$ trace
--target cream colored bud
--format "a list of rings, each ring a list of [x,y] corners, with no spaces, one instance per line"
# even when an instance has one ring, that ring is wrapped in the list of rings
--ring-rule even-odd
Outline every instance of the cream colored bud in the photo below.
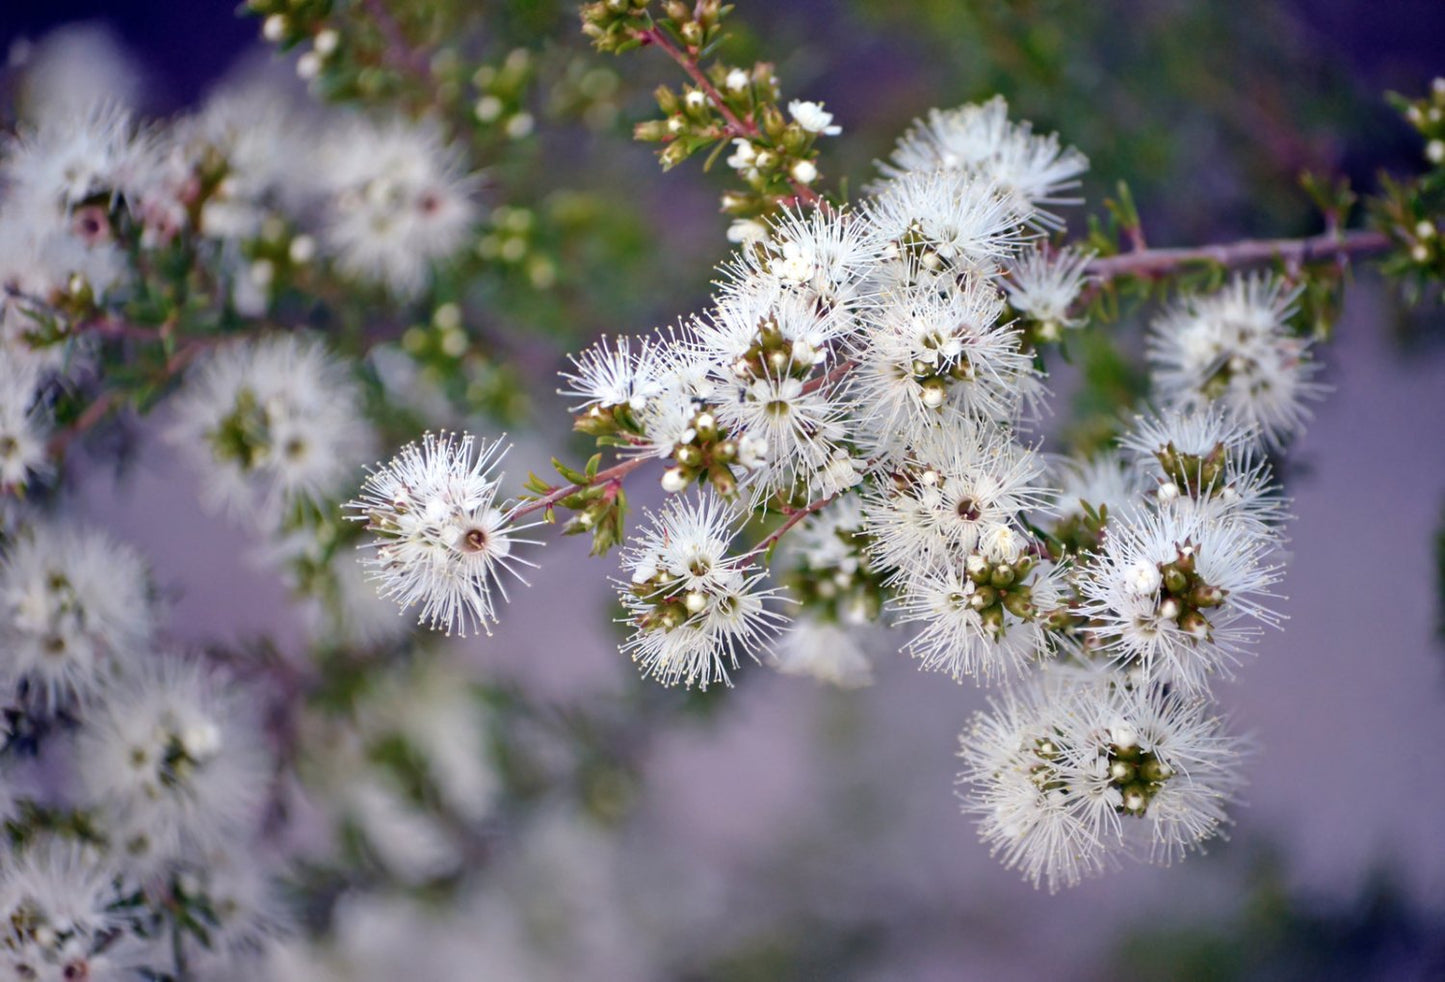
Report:
[[[527,112],[519,112],[511,117],[505,124],[505,131],[508,137],[515,139],[521,139],[531,134],[536,126],[533,116]]]
[[[322,58],[314,50],[306,52],[299,57],[296,64],[297,76],[304,80],[312,80],[319,75],[322,65]]]
[[[479,98],[474,107],[474,114],[480,122],[489,123],[496,121],[500,116],[505,107],[501,99],[494,95],[488,94]]]
[[[288,247],[288,255],[292,262],[298,264],[304,264],[309,262],[314,258],[316,251],[316,242],[311,236],[302,234],[292,240]]]
[[[274,281],[275,266],[269,259],[258,259],[251,264],[248,272],[251,282],[258,287],[267,287]]]

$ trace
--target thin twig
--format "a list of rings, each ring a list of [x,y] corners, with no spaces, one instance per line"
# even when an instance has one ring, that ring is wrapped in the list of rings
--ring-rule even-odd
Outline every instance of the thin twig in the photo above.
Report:
[[[625,476],[645,463],[650,458],[639,456],[621,462],[605,470],[599,471],[589,482],[569,485],[555,489],[541,498],[528,501],[514,510],[510,517],[515,520],[540,510],[553,507],[564,498],[591,487],[610,482],[620,485]]]
[[[1356,230],[1343,233],[1328,233],[1302,239],[1243,240],[1232,243],[1189,248],[1151,248],[1095,259],[1086,266],[1087,273],[1104,282],[1127,275],[1157,278],[1170,274],[1184,264],[1213,262],[1231,269],[1279,259],[1293,265],[1381,252],[1389,246],[1390,240],[1384,233],[1371,230]]]
[[[765,553],[794,527],[810,515],[825,507],[839,495],[835,493],[813,502],[804,507],[790,511],[786,520],[776,529],[741,557],[741,561],[746,561]]]
[[[430,82],[429,64],[423,53],[410,44],[400,26],[386,6],[384,0],[362,0],[365,8],[386,41],[385,55],[398,69],[426,83]]]
[[[700,67],[694,55],[677,47],[660,28],[654,26],[638,32],[636,36],[645,44],[652,44],[670,56],[688,75],[712,103],[727,124],[727,133],[731,138],[757,139],[761,134],[755,122],[738,116],[727,107],[720,92]],[[789,183],[794,191],[793,200],[811,204],[820,201],[820,195],[811,188],[789,176]]]

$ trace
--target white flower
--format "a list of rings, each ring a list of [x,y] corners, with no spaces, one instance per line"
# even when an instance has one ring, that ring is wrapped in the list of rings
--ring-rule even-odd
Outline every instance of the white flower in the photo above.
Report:
[[[714,404],[717,420],[738,443],[748,442],[750,455],[759,459],[751,473],[755,500],[791,486],[798,480],[810,487],[815,483],[813,474],[833,462],[837,441],[845,432],[840,420],[843,411],[820,387],[809,392],[804,382],[796,378],[764,376],[745,384],[737,383],[719,387]]]
[[[1146,680],[1172,683],[1187,690],[1204,690],[1215,675],[1227,676],[1243,645],[1252,639],[1254,632],[1240,622],[1244,617],[1275,626],[1280,617],[1265,605],[1281,568],[1267,561],[1275,539],[1249,523],[1216,521],[1182,499],[1156,512],[1134,510],[1112,522],[1102,548],[1076,578],[1083,600],[1080,611],[1103,651],[1124,666],[1137,668]]]
[[[757,156],[757,150],[747,138],[734,138],[733,143],[734,151],[726,160],[727,165],[741,172],[746,172],[753,169]]]
[[[865,277],[882,258],[883,244],[872,227],[859,213],[840,207],[785,210],[773,220],[763,250],[744,250],[741,263],[725,268],[740,286],[751,276],[770,275],[793,287],[811,291],[826,302],[848,301],[856,298]]]
[[[1004,282],[1011,306],[1039,323],[1045,328],[1073,328],[1082,325],[1083,319],[1069,317],[1069,311],[1088,279],[1085,271],[1094,253],[1071,247],[1055,251],[1049,251],[1033,245],[1013,258],[1008,265],[1008,277]]]
[[[1008,105],[1001,95],[986,103],[966,105],[953,110],[932,110],[926,122],[919,119],[900,140],[889,162],[881,166],[884,173],[896,179],[943,169],[977,175],[1001,187],[1031,223],[1052,227],[1063,225],[1057,217],[1042,209],[1041,205],[1073,203],[1076,199],[1060,196],[1078,185],[1080,176],[1088,169],[1088,159],[1074,148],[1061,148],[1056,135],[1034,136],[1030,122],[1012,124],[1007,119]]]
[[[1215,404],[1203,409],[1187,412],[1168,411],[1158,417],[1137,417],[1133,429],[1120,438],[1120,445],[1134,457],[1135,473],[1156,485],[1156,498],[1161,505],[1179,499],[1208,519],[1227,522],[1246,522],[1263,535],[1279,536],[1287,515],[1288,500],[1279,494],[1267,459],[1255,450],[1256,429],[1237,420],[1227,409]]]
[[[36,360],[0,346],[0,489],[23,490],[32,476],[48,474],[49,468],[46,452],[46,441],[49,427],[47,417],[38,400],[42,369]]]
[[[810,133],[831,136],[841,133],[841,127],[832,123],[834,114],[824,111],[821,103],[801,100],[791,100],[788,105],[788,111],[801,128]]]
[[[252,833],[265,805],[269,768],[258,727],[242,689],[194,660],[155,655],[117,689],[91,718],[81,736],[79,754],[81,782],[89,798],[103,808],[104,822],[116,845],[143,868],[155,873],[167,862],[196,856]]]
[[[873,680],[871,664],[863,647],[857,640],[858,628],[828,623],[806,615],[798,619],[782,633],[775,647],[774,669],[784,674],[807,676],[846,689],[868,686]]]
[[[7,979],[63,980],[101,978],[108,959],[100,953],[126,925],[118,908],[122,900],[115,870],[91,849],[54,838],[37,840],[18,854],[6,850],[0,857],[0,973]]]
[[[1059,488],[1053,507],[1060,521],[1079,520],[1085,517],[1083,506],[1086,502],[1097,514],[1103,511],[1111,518],[1138,504],[1146,486],[1137,471],[1129,466],[1119,454],[1105,451],[1085,461],[1063,458],[1051,462],[1050,478]]]
[[[966,286],[942,292],[922,287],[896,287],[878,296],[863,314],[867,329],[858,347],[849,396],[856,407],[861,439],[877,457],[896,453],[901,446],[927,439],[926,434],[937,428],[963,425],[966,418],[982,418],[1010,425],[1028,412],[1041,393],[1040,381],[1030,358],[1021,351],[1018,331],[998,322],[1004,309],[996,291],[980,280],[970,280]]]
[[[224,973],[256,968],[254,960],[263,946],[288,928],[290,919],[274,878],[277,861],[263,844],[227,843],[220,848],[213,849],[193,863],[184,865],[178,878],[188,897],[198,900],[215,917],[207,922],[206,944],[197,942],[187,946],[186,955],[190,968],[205,977],[232,978]]]
[[[51,31],[38,42],[22,63],[20,86],[21,119],[39,120],[84,112],[93,106],[106,102],[129,108],[136,106],[142,87],[142,73],[112,31],[97,21],[68,24]],[[17,65],[12,52],[12,68]]]
[[[357,119],[324,139],[322,167],[331,188],[325,239],[343,272],[358,278],[380,282],[400,298],[414,297],[426,285],[431,263],[453,255],[467,240],[477,214],[472,196],[476,178],[463,173],[463,159],[459,146],[446,144],[437,126],[398,120],[377,124]]]
[[[0,568],[0,632],[6,655],[0,662],[0,683],[11,699],[17,686],[27,686],[31,697],[49,711],[78,700],[87,704],[99,697],[118,676],[137,666],[154,624],[146,568],[138,553],[98,530],[68,525],[38,524],[10,542]]]
[[[1217,452],[1230,456],[1240,456],[1258,442],[1258,432],[1252,425],[1235,417],[1221,405],[1210,404],[1193,411],[1168,410],[1156,415],[1136,415],[1131,429],[1120,437],[1119,444],[1139,468],[1153,470],[1159,466],[1159,455],[1171,451],[1192,457],[1205,458]]]
[[[661,394],[663,388],[660,376],[664,367],[660,354],[660,345],[646,339],[635,340],[621,336],[610,346],[605,336],[599,343],[585,350],[580,356],[570,358],[575,370],[561,373],[563,379],[571,383],[570,388],[559,390],[559,394],[581,401],[570,409],[574,413],[595,407],[603,411],[625,406],[633,413],[642,413],[650,401]]]
[[[947,171],[934,170],[907,173],[887,183],[867,205],[869,217],[886,240],[905,243],[917,238],[925,262],[942,262],[955,265],[983,263],[1008,256],[1026,240],[1021,228],[1025,215],[1019,211],[1019,202],[1006,194],[990,179]]]
[[[399,738],[425,762],[426,779],[447,806],[469,822],[480,822],[491,813],[501,788],[500,779],[487,754],[490,720],[473,685],[459,668],[429,658],[388,677],[358,708],[358,725],[369,740],[384,741]]]
[[[5,145],[6,154],[0,160],[0,183],[6,186],[8,207],[45,226],[45,231],[67,220],[75,208],[96,197],[108,197],[129,189],[135,176],[135,165],[139,159],[133,121],[128,110],[113,103],[100,103],[69,112],[59,112],[39,120],[35,126],[22,128],[18,136]]]
[[[1321,397],[1324,387],[1313,378],[1320,366],[1309,356],[1310,340],[1293,333],[1288,324],[1301,288],[1288,289],[1277,277],[1237,276],[1215,294],[1186,298],[1152,324],[1147,351],[1151,369],[1151,381],[1160,400],[1168,407],[1186,411],[1205,409],[1215,402],[1241,426],[1254,431],[1265,445],[1277,449],[1301,431],[1311,412],[1305,402]]]
[[[1126,857],[1139,855],[1167,864],[1214,836],[1227,819],[1224,809],[1242,783],[1237,768],[1245,744],[1228,734],[1206,700],[1183,697],[1158,686],[1126,686],[1107,675],[1048,672],[979,715],[959,737],[964,768],[958,777],[965,811],[980,817],[980,834],[1010,867],[1020,867],[1027,879],[1050,887],[1070,886]]]
[[[621,553],[626,579],[617,581],[620,598],[635,632],[622,648],[644,672],[665,685],[697,686],[703,690],[718,680],[730,686],[729,669],[736,670],[740,651],[755,659],[768,650],[768,634],[783,616],[765,608],[764,601],[775,592],[758,587],[764,575],[748,558],[727,555],[737,516],[731,507],[709,492],[692,499],[674,496],[659,513],[648,513],[649,524]]]
[[[999,701],[991,702],[991,711],[977,713],[958,739],[963,766],[957,779],[964,812],[979,818],[979,835],[1008,868],[1018,868],[1035,886],[1046,882],[1051,892],[1062,886],[1075,886],[1083,877],[1101,872],[1111,861],[1088,810],[1080,808],[1079,782],[1069,773],[1055,718],[1048,713],[1058,700],[1033,683],[1020,690],[1006,690]]]
[[[496,619],[493,588],[506,599],[503,571],[525,583],[516,567],[536,565],[513,554],[516,544],[539,544],[516,534],[532,525],[512,526],[512,508],[496,499],[502,476],[491,473],[508,448],[498,442],[475,441],[473,437],[444,432],[439,436],[427,432],[420,444],[407,444],[389,463],[372,471],[355,499],[344,506],[359,513],[351,516],[377,535],[371,556],[362,560],[382,596],[396,601],[402,609],[420,605],[419,622],[465,637],[469,629],[488,631]]]
[[[339,496],[358,466],[373,450],[374,436],[362,412],[361,390],[343,363],[333,358],[319,341],[290,335],[275,335],[220,347],[189,373],[166,436],[204,476],[203,495],[208,504],[249,519],[265,529],[275,529],[294,519],[297,507],[322,505]]]
[[[1025,510],[1042,508],[1049,492],[1038,482],[1044,468],[1037,454],[993,426],[967,423],[937,432],[914,448],[914,460],[865,493],[865,530],[873,539],[869,548],[874,566],[900,582],[963,562],[989,532],[1001,526],[1018,525]]]
[[[1061,603],[1060,570],[1050,565],[1039,570],[1037,562],[1027,558],[1006,559],[974,553],[984,561],[931,571],[906,581],[896,605],[897,623],[921,622],[924,626],[905,646],[903,651],[920,660],[921,669],[944,672],[958,682],[966,675],[988,682],[995,678],[1013,676],[1052,653],[1054,641],[1039,621]]]
[[[733,221],[730,225],[726,234],[728,241],[738,245],[747,246],[765,242],[768,237],[768,227],[758,220],[740,218]]]

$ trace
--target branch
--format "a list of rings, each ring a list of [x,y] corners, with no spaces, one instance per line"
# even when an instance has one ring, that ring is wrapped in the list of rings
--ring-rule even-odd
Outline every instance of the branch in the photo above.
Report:
[[[786,520],[776,529],[741,557],[743,561],[749,560],[758,555],[764,554],[794,527],[810,515],[815,513],[830,504],[838,495],[836,493],[810,503],[804,507],[790,511]]]
[[[1350,257],[1384,251],[1391,243],[1384,233],[1371,230],[1356,230],[1343,233],[1327,233],[1304,239],[1243,240],[1233,243],[1191,248],[1148,248],[1092,260],[1085,271],[1103,283],[1124,276],[1163,277],[1190,263],[1215,263],[1230,268],[1252,265],[1279,259],[1292,266],[1327,260],[1342,261]]]
[[[709,99],[727,124],[726,131],[728,137],[754,139],[762,135],[754,120],[739,117],[728,108],[721,94],[700,67],[694,55],[677,47],[660,28],[652,26],[635,34],[642,43],[654,45],[670,56],[685,72]],[[789,176],[789,183],[793,188],[795,202],[814,203],[820,200],[820,195],[811,188]]]
[[[514,509],[509,517],[514,520],[544,509],[552,507],[565,498],[573,494],[602,483],[614,482],[620,485],[624,477],[647,462],[651,458],[639,456],[624,461],[598,473],[589,482],[568,485],[551,491],[541,498],[530,500]]]
[[[427,60],[423,53],[408,42],[400,25],[387,8],[384,0],[363,0],[363,5],[386,42],[384,55],[401,73],[412,75],[425,84],[430,84],[430,72]]]

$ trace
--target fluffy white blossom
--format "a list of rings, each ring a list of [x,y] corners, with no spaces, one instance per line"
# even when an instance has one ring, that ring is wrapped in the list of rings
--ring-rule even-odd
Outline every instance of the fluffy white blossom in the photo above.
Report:
[[[1265,536],[1281,536],[1289,501],[1280,494],[1267,459],[1255,449],[1256,430],[1240,422],[1222,406],[1213,405],[1206,409],[1189,412],[1168,411],[1159,416],[1138,416],[1132,429],[1121,437],[1120,445],[1133,459],[1135,473],[1150,485],[1155,502],[1163,506],[1175,501],[1201,512],[1207,518],[1223,522],[1245,522]]]
[[[867,206],[870,219],[885,240],[916,251],[926,265],[979,265],[1002,259],[1020,247],[1026,238],[1021,229],[1025,215],[1019,211],[1019,203],[986,178],[938,170],[907,172],[884,185]]]
[[[1069,316],[1069,312],[1088,280],[1086,268],[1094,253],[1070,247],[1060,250],[1047,250],[1036,245],[1024,250],[1008,263],[1008,278],[1003,282],[1011,306],[1039,323],[1045,340],[1058,340],[1060,329],[1078,327],[1083,323],[1080,318]]]
[[[19,355],[4,347],[0,347],[0,488],[23,491],[32,476],[48,474],[49,469],[45,446],[49,427],[47,415],[38,400],[42,371],[36,360]]]
[[[965,422],[945,430],[940,430],[914,449],[914,459],[902,466],[890,480],[875,485],[865,496],[865,530],[872,538],[869,548],[874,566],[902,582],[961,562],[990,538],[1017,529],[1023,512],[1044,507],[1048,492],[1040,482],[1044,464],[1036,452],[1012,440],[1008,434],[989,425]]]
[[[377,538],[369,545],[373,553],[362,560],[382,596],[394,600],[402,609],[419,606],[419,622],[465,637],[468,631],[488,631],[496,619],[494,589],[506,598],[504,574],[522,580],[517,567],[535,565],[513,552],[518,544],[538,544],[517,535],[529,525],[513,526],[511,506],[497,497],[503,475],[492,473],[508,448],[499,442],[476,441],[472,436],[444,432],[405,446],[390,462],[372,471],[355,499],[346,504]]]
[[[918,120],[900,140],[888,163],[881,165],[884,173],[895,179],[942,170],[977,175],[1001,187],[1014,203],[1014,207],[1037,223],[1053,226],[1062,225],[1057,217],[1042,209],[1042,205],[1074,203],[1075,199],[1063,195],[1077,186],[1089,160],[1073,147],[1061,147],[1056,134],[1034,135],[1030,122],[1009,122],[1007,101],[999,95],[985,103],[965,105],[952,110],[932,110],[926,120]]]
[[[358,117],[329,135],[322,145],[320,165],[330,184],[325,239],[343,273],[382,284],[401,298],[415,296],[426,285],[431,264],[454,254],[466,240],[477,216],[472,196],[475,180],[464,172],[459,148],[445,143],[437,126],[398,119],[382,124]]]
[[[40,226],[38,235],[68,224],[76,209],[94,203],[105,209],[113,196],[126,192],[135,182],[138,163],[142,160],[130,111],[114,103],[102,103],[50,115],[24,128],[5,147],[0,163],[0,181],[6,188],[7,206]]]
[[[0,686],[13,695],[22,686],[39,705],[50,711],[77,701],[91,703],[122,675],[140,663],[154,623],[146,566],[136,551],[99,530],[72,525],[36,523],[9,542],[0,567],[0,634],[6,653],[0,660]]]
[[[1009,692],[987,712],[977,714],[960,736],[960,792],[965,811],[978,817],[980,837],[1034,885],[1072,886],[1132,855],[1167,864],[1200,847],[1228,821],[1225,809],[1242,783],[1237,766],[1245,745],[1228,734],[1208,703],[1154,686],[1127,686],[1105,674],[1047,673],[1024,689]]]
[[[1097,513],[1115,516],[1139,504],[1146,485],[1140,474],[1119,453],[1104,451],[1086,460],[1059,458],[1051,462],[1050,479],[1058,488],[1052,509],[1060,522],[1085,519],[1085,503]]]
[[[922,669],[943,672],[958,681],[969,675],[983,682],[1014,677],[1052,654],[1054,642],[1042,621],[1062,603],[1062,575],[1058,567],[1040,564],[1030,557],[1008,554],[995,548],[973,552],[960,564],[931,570],[906,582],[896,606],[898,623],[922,622],[922,626],[903,650],[919,660]]]
[[[633,415],[647,409],[648,403],[663,393],[661,347],[647,339],[634,339],[623,336],[610,343],[606,338],[574,357],[569,356],[574,370],[562,372],[562,377],[571,385],[558,393],[579,401],[572,411],[577,412],[594,409],[599,413],[624,407]]]
[[[1111,524],[1103,547],[1078,582],[1083,599],[1081,610],[1103,650],[1121,664],[1136,669],[1147,679],[1193,690],[1205,689],[1216,676],[1228,676],[1244,645],[1257,633],[1246,621],[1275,625],[1280,618],[1268,605],[1281,568],[1268,560],[1275,541],[1250,524],[1215,520],[1201,510],[1177,504],[1154,511],[1136,511]]]
[[[864,646],[858,639],[859,627],[825,622],[810,616],[800,616],[784,631],[774,646],[773,668],[784,674],[806,676],[846,689],[865,687],[873,682],[872,665]]]
[[[738,517],[733,508],[712,494],[671,498],[660,512],[650,514],[648,524],[622,552],[622,565],[628,579],[617,581],[619,595],[635,634],[622,646],[644,672],[666,685],[706,688],[719,681],[730,685],[729,670],[737,668],[740,651],[755,659],[768,650],[770,630],[783,619],[764,604],[774,591],[760,587],[764,575],[748,557],[728,555]]]
[[[866,276],[883,257],[884,244],[871,223],[855,210],[837,208],[786,209],[766,227],[757,240],[758,248],[745,248],[725,270],[732,275],[735,283],[744,283],[756,276],[770,277],[789,287],[806,291],[826,303],[845,302],[856,299]]]
[[[1152,383],[1158,398],[1167,406],[1185,411],[1202,410],[1217,402],[1240,425],[1254,431],[1266,446],[1277,448],[1301,431],[1310,414],[1307,403],[1323,394],[1323,386],[1314,379],[1320,365],[1310,357],[1310,340],[1295,333],[1289,325],[1300,290],[1268,275],[1237,275],[1220,292],[1184,298],[1151,325],[1148,347]]]
[[[1004,306],[993,287],[978,279],[965,286],[943,292],[920,286],[894,288],[880,295],[864,316],[868,328],[856,345],[857,369],[851,373],[849,395],[857,407],[862,437],[875,455],[885,455],[927,439],[927,434],[939,428],[966,427],[970,418],[1010,423],[1026,411],[1042,390],[1030,358],[1020,348],[1018,332],[998,322]]]
[[[155,871],[174,861],[202,856],[212,849],[252,834],[266,801],[269,767],[261,736],[244,689],[193,659],[152,654],[88,720],[79,742],[80,779],[88,798],[101,808],[103,827],[136,866]]]
[[[166,436],[203,476],[202,495],[211,506],[251,520],[264,529],[275,529],[294,517],[297,508],[318,506],[339,497],[359,466],[373,451],[374,437],[361,409],[362,393],[345,365],[331,355],[320,341],[294,335],[276,334],[220,347],[192,370],[176,402],[176,411]]]
[[[137,104],[143,87],[140,71],[111,30],[97,22],[64,25],[50,32],[30,48],[11,50],[12,67],[20,68],[19,91],[22,118],[36,120],[54,116],[81,113],[98,104],[108,102],[129,109]]]
[[[791,100],[787,109],[799,126],[809,133],[832,136],[841,133],[841,127],[832,123],[833,114],[825,111],[821,103],[798,100]]]
[[[42,839],[20,852],[0,852],[0,969],[7,979],[59,982],[86,980],[118,982],[122,975],[102,951],[111,945],[113,934],[123,927],[123,917],[117,908],[122,898],[115,870],[93,849],[55,839]]]

